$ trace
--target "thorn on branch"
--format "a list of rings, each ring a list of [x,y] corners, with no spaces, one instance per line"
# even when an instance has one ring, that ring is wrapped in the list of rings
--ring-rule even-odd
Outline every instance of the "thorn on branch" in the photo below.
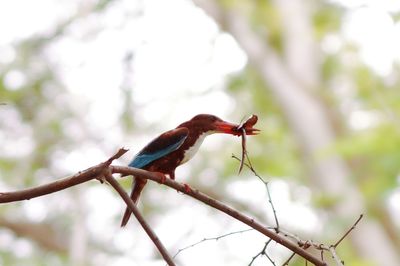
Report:
[[[102,164],[107,167],[110,166],[113,161],[119,158],[123,155],[128,151],[130,150],[124,148],[120,148],[117,152],[106,161]]]

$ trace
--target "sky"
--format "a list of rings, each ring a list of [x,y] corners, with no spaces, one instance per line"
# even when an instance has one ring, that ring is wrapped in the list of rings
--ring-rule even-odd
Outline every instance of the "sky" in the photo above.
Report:
[[[247,57],[231,35],[219,31],[218,26],[201,10],[193,6],[190,1],[179,0],[117,1],[103,14],[84,14],[96,1],[39,0],[35,1],[12,0],[0,2],[0,62],[4,64],[13,61],[16,56],[13,43],[43,33],[51,33],[55,25],[63,21],[80,9],[80,15],[64,35],[45,49],[45,54],[56,67],[57,74],[78,108],[85,108],[87,112],[85,118],[95,131],[104,132],[103,139],[113,139],[115,143],[127,143],[132,149],[131,155],[150,139],[143,137],[135,141],[127,139],[119,129],[108,130],[117,123],[118,112],[123,112],[120,104],[122,95],[118,88],[132,87],[132,101],[140,110],[138,121],[147,125],[156,125],[159,132],[176,125],[177,121],[183,121],[204,110],[222,117],[228,116],[235,108],[234,100],[223,91],[227,77],[240,71],[246,66]],[[381,76],[390,76],[394,62],[400,61],[400,23],[395,23],[389,14],[400,10],[399,1],[347,1],[331,0],[345,7],[347,12],[341,32],[323,42],[325,48],[334,53],[347,39],[359,46],[361,59]],[[152,245],[148,241],[142,245],[136,245],[136,239],[147,239],[143,232],[137,231],[138,227],[127,229],[129,233],[119,230],[112,219],[122,208],[117,198],[113,197],[108,188],[95,186],[89,188],[84,197],[88,209],[92,210],[89,218],[93,234],[103,235],[127,255],[112,259],[108,265],[124,265],[139,260],[138,265],[165,265],[161,260],[154,261]],[[157,224],[156,230],[167,246],[177,249],[206,237],[217,236],[224,230],[232,231],[246,228],[222,216],[217,222],[207,219],[210,211],[202,207],[194,209],[180,197],[173,201],[180,203],[180,208],[165,214],[164,219]],[[249,233],[232,237],[240,240],[203,244],[201,249],[193,248],[178,255],[185,266],[191,257],[200,258],[195,262],[191,261],[189,265],[204,265],[203,254],[209,254],[205,261],[212,261],[216,264],[226,263],[228,254],[239,254],[229,260],[244,262],[253,256],[254,249],[243,250],[243,246],[250,247],[250,243],[263,244],[263,239],[255,234]],[[300,229],[306,231],[318,227],[317,215],[305,207],[309,199],[306,192],[294,205],[288,194],[280,193],[274,196],[282,209],[290,209],[289,213],[308,213],[302,216],[310,227]],[[71,171],[83,169],[92,163],[96,163],[103,158],[96,147],[88,147],[84,153],[74,152],[59,162],[59,167]],[[251,199],[254,207],[265,203],[265,191],[260,189],[259,184],[234,182],[229,189],[234,194],[239,194],[243,187],[253,192]],[[28,218],[39,222],[46,217],[46,199],[39,199],[24,206]],[[22,70],[14,69],[5,76],[6,85],[16,90],[23,85],[26,77]],[[197,222],[189,224],[180,217],[198,217],[202,214]],[[284,182],[276,182],[277,191],[289,191]],[[218,144],[220,137],[205,143],[210,148]],[[77,134],[76,127],[65,125],[71,130],[71,134]],[[181,175],[189,174],[188,167],[180,170]],[[21,243],[22,256],[29,247]],[[183,234],[176,234],[172,228],[179,227]],[[220,253],[221,246],[229,249],[229,253]],[[175,197],[176,192],[169,192],[164,197]],[[288,253],[277,249],[278,257]],[[99,197],[106,203],[99,207]],[[181,235],[191,235],[182,242]],[[150,195],[159,200],[166,200],[156,195]],[[208,228],[204,230],[193,231],[193,228]],[[239,119],[248,114],[236,114]],[[85,158],[91,158],[93,162],[88,162]],[[69,165],[74,165],[75,169],[69,169]],[[100,34],[92,34],[100,29]],[[103,228],[113,228],[105,232]],[[136,252],[129,252],[133,247]]]

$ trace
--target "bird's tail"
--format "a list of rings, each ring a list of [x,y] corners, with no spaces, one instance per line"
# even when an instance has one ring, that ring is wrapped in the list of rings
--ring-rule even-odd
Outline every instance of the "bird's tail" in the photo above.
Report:
[[[137,204],[137,202],[142,191],[147,182],[147,179],[138,178],[134,178],[132,189],[130,196],[130,197],[135,204]],[[121,227],[124,227],[127,223],[128,222],[132,212],[131,212],[129,208],[126,208],[121,224]]]

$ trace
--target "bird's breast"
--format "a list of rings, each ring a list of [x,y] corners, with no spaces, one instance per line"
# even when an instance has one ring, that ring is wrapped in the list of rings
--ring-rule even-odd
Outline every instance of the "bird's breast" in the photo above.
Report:
[[[191,146],[187,149],[184,151],[184,155],[182,161],[179,163],[182,164],[190,160],[196,153],[203,142],[206,136],[207,136],[211,133],[202,133],[195,141],[192,146]]]

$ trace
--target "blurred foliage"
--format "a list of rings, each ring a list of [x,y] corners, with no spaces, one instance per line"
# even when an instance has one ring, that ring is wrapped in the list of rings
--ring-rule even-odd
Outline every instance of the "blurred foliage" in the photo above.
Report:
[[[248,145],[251,152],[252,163],[257,166],[257,170],[270,176],[289,177],[301,177],[303,169],[299,160],[297,159],[299,155],[299,148],[291,131],[290,130],[278,104],[270,93],[266,93],[265,86],[256,72],[251,67],[247,67],[244,71],[231,79],[228,89],[235,97],[237,105],[244,114],[257,113],[259,120],[256,127],[261,127],[262,133],[256,138],[252,138]],[[231,169],[232,165],[226,165],[227,169]]]

